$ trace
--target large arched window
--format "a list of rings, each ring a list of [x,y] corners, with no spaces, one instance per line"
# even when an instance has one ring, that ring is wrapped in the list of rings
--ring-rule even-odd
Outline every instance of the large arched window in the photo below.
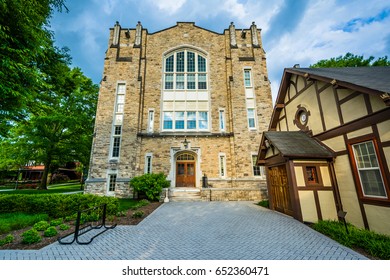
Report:
[[[176,52],[172,53],[165,57],[164,66],[164,90],[203,90],[207,89],[207,73],[206,58],[200,54],[191,50],[184,49]]]
[[[209,131],[209,102],[207,62],[206,56],[203,52],[199,52],[190,48],[182,48],[164,55],[163,78],[163,91],[162,98],[163,106],[162,123],[162,131]]]

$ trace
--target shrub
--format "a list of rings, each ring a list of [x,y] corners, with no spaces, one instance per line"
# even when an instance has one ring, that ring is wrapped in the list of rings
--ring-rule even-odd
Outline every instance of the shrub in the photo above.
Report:
[[[52,184],[60,183],[69,181],[70,179],[67,175],[59,173],[55,173],[57,174],[53,174],[51,181]]]
[[[10,234],[8,235],[3,239],[0,240],[0,246],[2,246],[6,244],[12,243],[14,239],[14,236]]]
[[[144,216],[144,212],[139,210],[137,211],[135,211],[132,215],[133,218],[140,218]]]
[[[61,224],[60,226],[59,224],[59,229],[63,231],[66,230],[67,230],[71,227],[69,225],[65,224]]]
[[[63,220],[62,218],[58,218],[58,219],[51,220],[50,222],[50,226],[57,226],[61,224],[62,224]]]
[[[0,194],[0,213],[4,213],[25,212],[33,214],[36,213],[46,213],[52,218],[58,218],[73,215],[79,210],[83,210],[106,203],[107,205],[107,214],[114,214],[118,212],[119,206],[118,198],[105,196],[105,197],[89,194],[71,194],[67,195],[57,194],[42,194],[38,195],[30,194],[16,194],[12,195],[6,194]]]
[[[47,221],[42,221],[35,223],[33,226],[34,229],[38,231],[43,231],[47,229],[50,225]]]
[[[57,235],[58,232],[57,231],[55,227],[53,226],[51,226],[47,228],[44,232],[44,236],[47,237],[51,237]]]
[[[125,217],[126,216],[126,212],[124,211],[120,211],[115,215],[118,217]]]
[[[40,241],[41,241],[41,237],[36,229],[32,229],[28,230],[23,233],[22,234],[22,243],[27,244],[31,244],[36,243]]]
[[[145,174],[141,176],[135,177],[130,181],[130,186],[133,187],[136,192],[141,193],[145,193],[146,197],[150,200],[153,201],[157,201],[160,199],[160,195],[163,188],[167,188],[170,184],[168,180],[166,180],[166,176],[162,173],[155,174],[151,173],[153,174]]]

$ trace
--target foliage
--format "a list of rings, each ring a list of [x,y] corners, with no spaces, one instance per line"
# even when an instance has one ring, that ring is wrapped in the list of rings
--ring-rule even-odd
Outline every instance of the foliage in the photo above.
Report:
[[[71,227],[69,225],[65,224],[61,224],[60,226],[59,224],[59,229],[63,231],[66,230],[67,230]]]
[[[314,229],[326,235],[345,246],[352,248],[360,248],[364,250],[371,255],[378,258],[383,259],[390,260],[390,236],[388,236],[376,233],[375,232],[363,229],[359,229],[348,223],[348,228],[349,234],[346,232],[344,224],[336,221],[320,221],[312,226]]]
[[[80,184],[73,184],[69,185],[55,187],[51,187],[47,190],[35,189],[19,189],[0,193],[5,195],[20,194],[37,194],[35,195],[46,194],[64,193],[71,192],[80,191]]]
[[[58,233],[55,227],[53,226],[51,226],[47,228],[44,232],[44,236],[47,237],[51,237],[57,235]]]
[[[92,140],[93,129],[97,98],[98,87],[77,68],[71,69],[62,61],[58,54],[54,54],[48,70],[50,74],[47,78],[53,86],[40,92],[39,96],[35,98],[36,105],[32,109],[27,119],[14,125],[10,130],[9,136],[0,143],[0,166],[14,166],[23,165],[31,161],[43,163],[45,167],[42,177],[40,188],[45,189],[48,175],[55,167],[71,161],[79,161],[84,165],[88,165]]]
[[[37,230],[38,231],[43,231],[47,229],[48,227],[49,229],[50,224],[46,221],[40,221],[33,225],[33,228]]]
[[[269,200],[263,200],[259,202],[258,201],[257,205],[267,208],[269,208]]]
[[[58,219],[51,220],[50,222],[50,226],[57,226],[61,224],[62,224],[63,220],[62,218],[58,218]]]
[[[114,197],[100,196],[89,194],[71,194],[67,195],[57,194],[27,195],[20,194],[16,195],[8,195],[0,194],[0,213],[24,212],[31,213],[44,213],[48,214],[50,218],[59,218],[73,215],[78,211],[88,209],[92,207],[99,206],[102,204],[107,204],[107,214],[114,214],[118,212],[119,206],[118,199]]]
[[[8,126],[15,121],[19,121],[24,118],[26,113],[37,95],[38,88],[44,87],[46,84],[45,79],[46,75],[39,66],[39,62],[47,59],[45,54],[46,50],[53,48],[53,39],[52,32],[48,31],[49,19],[54,10],[62,11],[63,8],[67,9],[63,2],[66,0],[33,0],[29,1],[21,0],[2,0],[0,3],[0,57],[1,64],[0,71],[0,136],[4,136],[8,130]]]
[[[9,232],[27,227],[32,225],[42,220],[47,220],[49,215],[45,214],[37,214],[15,213],[7,213],[5,214],[0,214],[0,234],[8,233]]]
[[[123,199],[119,199],[119,211],[123,211],[128,210],[130,209],[135,210],[143,206],[145,206],[149,204],[150,203],[149,201],[145,199],[139,200],[130,199],[126,198],[121,198]]]
[[[339,56],[339,57],[321,60],[314,64],[309,67],[313,68],[317,68],[338,67],[352,67],[373,66],[390,66],[390,62],[386,56],[378,58],[377,60],[372,56],[366,59],[362,56],[355,55],[351,53],[348,53],[343,56]]]
[[[41,241],[41,237],[38,231],[37,230],[32,228],[32,229],[26,231],[22,233],[22,243],[29,244],[37,243],[37,242]]]
[[[133,219],[134,218],[142,218],[144,216],[144,212],[140,210],[138,210],[136,211],[132,214]]]
[[[130,181],[130,186],[133,187],[136,192],[141,193],[145,193],[145,194],[149,200],[153,201],[157,201],[160,199],[160,195],[163,188],[167,188],[170,184],[168,180],[166,180],[166,176],[162,173],[155,174],[151,173],[153,174],[145,174],[141,176],[135,177]]]
[[[0,240],[0,246],[2,246],[6,244],[12,243],[14,239],[14,236],[12,234],[8,234],[5,238],[1,239]]]

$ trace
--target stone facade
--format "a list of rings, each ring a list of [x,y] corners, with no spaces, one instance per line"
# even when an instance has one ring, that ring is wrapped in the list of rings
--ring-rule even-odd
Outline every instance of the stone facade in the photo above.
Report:
[[[148,172],[158,173],[163,172],[171,182],[171,188],[190,187],[201,190],[204,175],[208,176],[209,188],[204,193],[217,188],[227,190],[215,196],[219,200],[259,200],[265,197],[265,175],[262,170],[254,170],[252,156],[257,154],[257,150],[263,131],[267,130],[272,110],[271,90],[267,75],[266,58],[262,46],[260,30],[254,23],[247,29],[235,29],[233,23],[221,34],[201,28],[190,22],[179,22],[174,26],[151,34],[139,22],[135,29],[123,28],[118,23],[111,29],[100,88],[89,176],[86,183],[85,192],[122,197],[133,196],[129,183],[130,179]],[[180,155],[185,155],[186,159],[180,165]],[[186,177],[180,177],[184,171]],[[228,191],[233,187],[237,191]]]

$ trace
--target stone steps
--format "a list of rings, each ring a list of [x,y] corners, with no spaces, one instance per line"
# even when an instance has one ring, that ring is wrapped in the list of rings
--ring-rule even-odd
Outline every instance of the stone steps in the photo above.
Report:
[[[172,201],[176,202],[179,201],[201,201],[201,199],[200,190],[195,188],[173,188],[169,190],[169,200]]]

